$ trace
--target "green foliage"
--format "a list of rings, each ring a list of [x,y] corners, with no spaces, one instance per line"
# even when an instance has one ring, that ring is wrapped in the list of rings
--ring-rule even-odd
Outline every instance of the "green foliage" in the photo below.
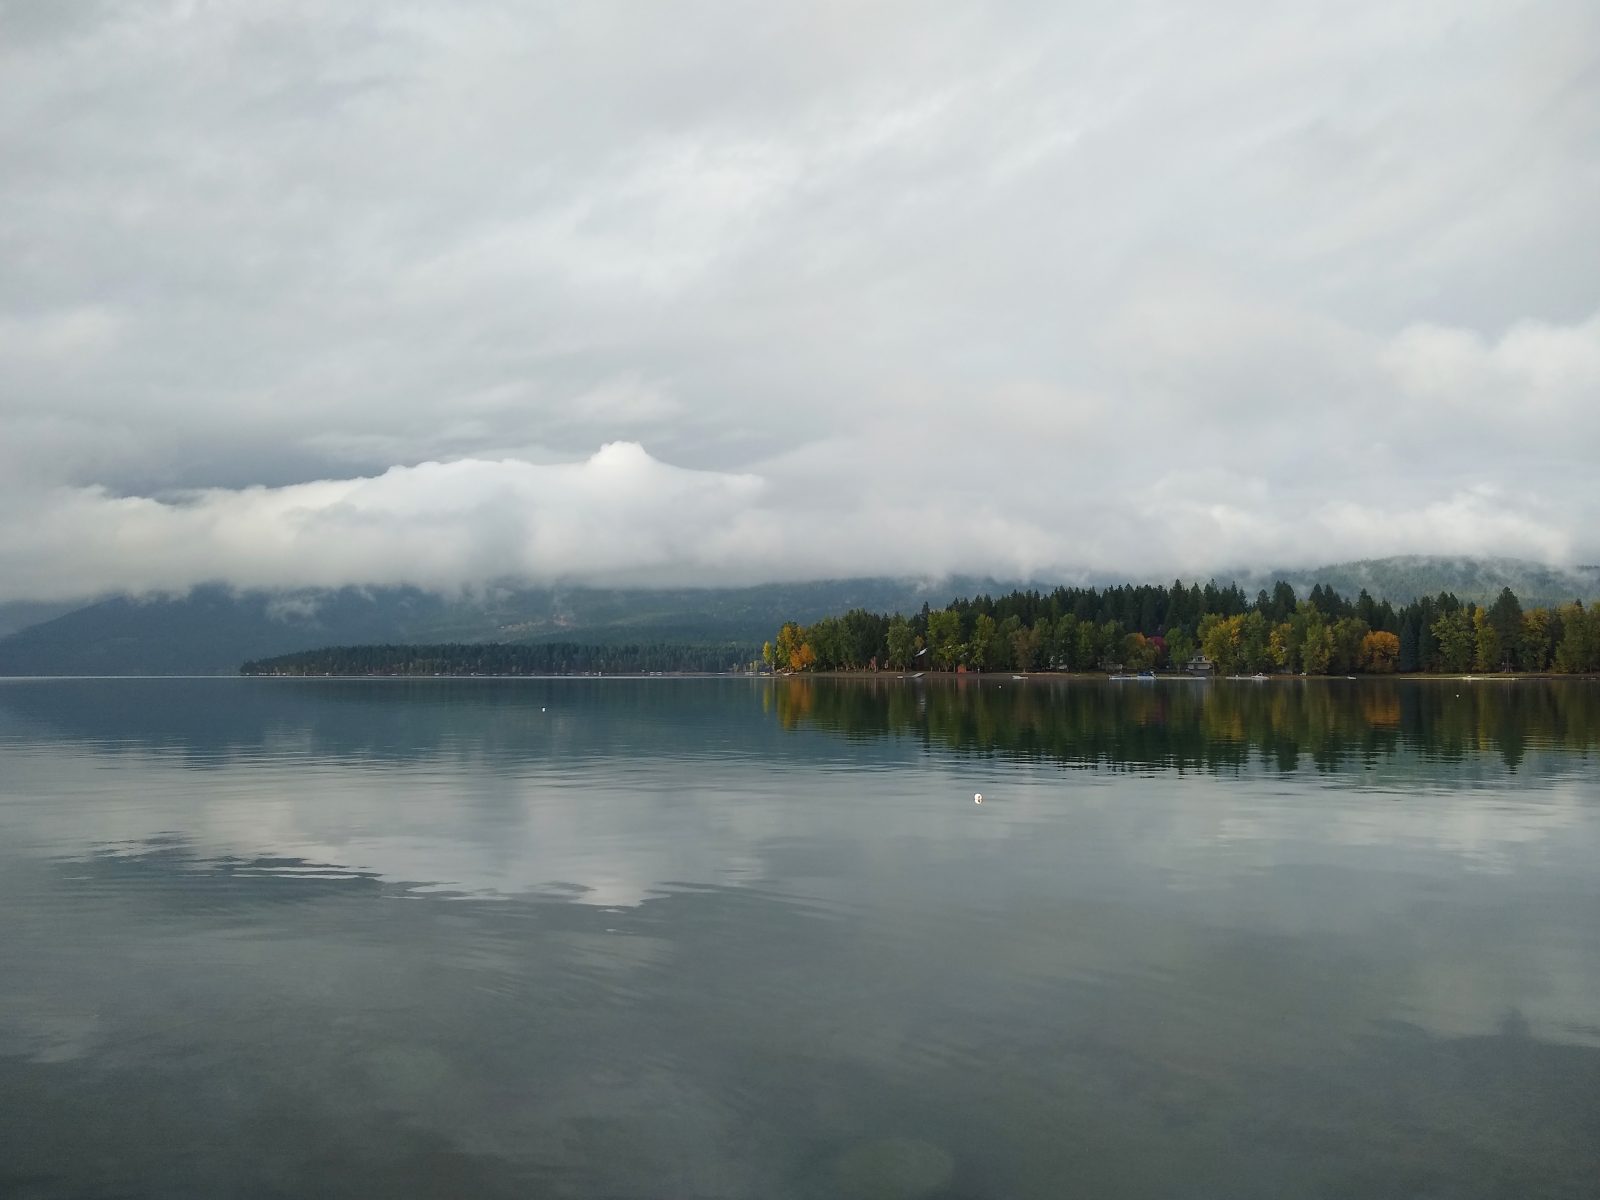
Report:
[[[990,669],[999,664],[999,632],[993,617],[985,613],[979,613],[976,617],[972,634],[965,655],[965,660],[969,665],[978,670]]]
[[[779,631],[774,656],[780,668],[848,671],[872,667],[1000,670],[1179,669],[1199,650],[1225,674],[1277,671],[1326,674],[1499,670],[1507,663],[1525,670],[1600,671],[1600,617],[1576,604],[1561,610],[1523,609],[1516,595],[1505,589],[1488,610],[1465,605],[1452,593],[1426,597],[1397,609],[1363,590],[1354,602],[1322,583],[1298,601],[1286,582],[1261,589],[1252,601],[1236,586],[1174,584],[1022,591],[954,600],[943,609],[886,617],[859,610],[804,626],[788,623]]]
[[[1252,673],[1268,671],[1272,665],[1270,650],[1270,629],[1266,615],[1258,605],[1257,609],[1245,615],[1242,620],[1240,635],[1240,652],[1243,669]]]
[[[1329,670],[1339,674],[1349,674],[1362,669],[1362,642],[1370,631],[1367,622],[1360,617],[1354,615],[1339,618],[1330,629],[1330,651]]]
[[[1521,666],[1522,635],[1524,614],[1517,596],[1509,587],[1504,587],[1488,610],[1487,619],[1498,640],[1499,657],[1507,661],[1508,666]]]
[[[1166,638],[1168,662],[1172,669],[1181,669],[1197,652],[1197,644],[1192,636],[1183,628],[1169,631]]]
[[[1309,611],[1300,615],[1303,621],[1300,643],[1300,665],[1303,672],[1309,674],[1324,674],[1327,670],[1333,653],[1333,643],[1331,634],[1320,610],[1306,605]]]
[[[904,670],[909,666],[916,649],[916,636],[910,622],[902,615],[897,613],[889,622],[886,632],[886,660],[888,665],[898,670]]]
[[[1551,667],[1561,627],[1559,614],[1543,609],[1534,609],[1523,613],[1520,632],[1517,642],[1517,660],[1519,668],[1526,671],[1545,671]]]
[[[1554,656],[1555,670],[1565,673],[1589,673],[1600,672],[1600,606],[1586,610],[1580,603],[1560,609],[1561,637]]]
[[[1600,597],[1600,566],[1556,568],[1524,560],[1497,558],[1466,559],[1435,556],[1401,556],[1324,565],[1311,571],[1275,572],[1242,580],[1248,587],[1271,586],[1270,580],[1278,580],[1288,592],[1288,606],[1282,613],[1268,613],[1270,619],[1281,622],[1294,607],[1296,593],[1307,596],[1315,583],[1344,596],[1356,596],[1363,590],[1403,606],[1445,590],[1465,601],[1491,606],[1502,590],[1511,590],[1524,605],[1553,606],[1579,598]],[[1375,628],[1384,627],[1367,613],[1357,612]]]
[[[1009,635],[1009,642],[1012,655],[1012,665],[1017,671],[1027,672],[1032,669],[1039,656],[1042,647],[1047,621],[1032,627],[1022,627],[1020,623]]]
[[[1502,670],[1505,666],[1502,638],[1485,610],[1479,609],[1473,615],[1475,649],[1474,666],[1476,670],[1490,672]],[[1520,624],[1520,610],[1518,616]]]
[[[928,645],[934,666],[948,671],[956,666],[961,653],[962,646],[960,613],[951,608],[930,613],[928,619]]]
[[[1471,667],[1476,648],[1476,639],[1470,615],[1463,608],[1443,615],[1432,625],[1432,631],[1438,645],[1439,668],[1447,672],[1463,672]]]
[[[1198,630],[1201,652],[1215,663],[1218,670],[1226,674],[1236,673],[1239,669],[1242,638],[1242,618],[1225,617],[1218,613],[1212,612],[1203,617]]]
[[[674,673],[721,673],[745,669],[755,656],[755,647],[734,643],[712,646],[657,644],[629,645],[585,645],[573,643],[460,643],[432,645],[376,645],[331,647],[247,662],[239,668],[242,675],[313,676],[427,676],[442,675],[531,676],[536,675]]]

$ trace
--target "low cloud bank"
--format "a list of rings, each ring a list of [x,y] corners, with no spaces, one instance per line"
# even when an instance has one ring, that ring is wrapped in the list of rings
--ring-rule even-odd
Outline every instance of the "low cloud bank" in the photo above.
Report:
[[[1403,508],[1346,498],[1288,510],[1246,478],[1224,473],[1178,472],[1148,485],[1096,471],[1090,494],[1074,494],[1056,523],[1027,517],[1016,487],[983,473],[940,487],[936,470],[918,487],[902,478],[890,493],[878,479],[865,497],[838,474],[825,478],[693,470],[663,464],[636,443],[610,443],[581,463],[467,459],[396,467],[380,475],[269,488],[203,489],[164,499],[113,495],[100,488],[58,488],[18,499],[0,522],[0,600],[73,598],[113,592],[177,592],[208,581],[265,589],[404,584],[448,592],[506,580],[638,586],[716,585],[861,575],[943,575],[960,572],[1070,580],[1091,570],[1143,577],[1209,572],[1244,562],[1298,565],[1393,553],[1500,554],[1560,563],[1574,557],[1564,518],[1532,501],[1485,485]],[[1002,486],[1002,501],[982,494]]]

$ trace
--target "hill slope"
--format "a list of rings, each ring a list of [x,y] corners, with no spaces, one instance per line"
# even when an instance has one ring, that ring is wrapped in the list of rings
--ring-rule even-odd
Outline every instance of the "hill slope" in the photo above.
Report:
[[[1312,569],[1288,569],[1276,572],[1241,574],[1240,582],[1252,591],[1282,578],[1291,582],[1302,595],[1317,583],[1333,586],[1340,593],[1354,598],[1364,587],[1376,599],[1387,599],[1399,606],[1423,596],[1451,592],[1461,600],[1489,604],[1504,587],[1511,587],[1525,606],[1546,606],[1600,597],[1600,566],[1560,568],[1525,560],[1506,558],[1456,558],[1433,556],[1398,556],[1332,564]]]
[[[494,588],[472,596],[445,597],[409,588],[237,592],[221,587],[202,587],[181,598],[108,599],[0,637],[0,675],[61,674],[228,674],[243,662],[336,644],[569,641],[591,644],[646,642],[761,644],[785,619],[807,623],[860,606],[876,612],[915,611],[925,602],[940,607],[956,596],[1009,591],[1014,583],[960,576],[940,582],[876,578],[704,589]],[[1304,594],[1316,583],[1330,584],[1352,598],[1362,589],[1399,603],[1444,590],[1484,604],[1509,585],[1528,606],[1600,597],[1600,566],[1563,570],[1520,560],[1405,557],[1335,564],[1310,570],[1218,573],[1219,583],[1235,577],[1250,593],[1283,577]]]
[[[960,579],[934,585],[888,579],[858,579],[731,589],[625,590],[589,589],[498,589],[476,596],[449,598],[409,588],[308,590],[286,593],[236,592],[220,587],[202,587],[181,598],[107,599],[0,638],[0,675],[222,674],[235,672],[240,663],[323,646],[356,644],[563,640],[605,644],[627,641],[760,644],[786,619],[808,621],[856,607],[912,611],[924,603],[943,604],[955,593],[1002,589],[995,581]]]

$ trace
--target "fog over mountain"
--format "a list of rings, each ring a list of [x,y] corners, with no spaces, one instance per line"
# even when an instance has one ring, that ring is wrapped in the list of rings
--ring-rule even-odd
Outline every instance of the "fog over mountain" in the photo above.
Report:
[[[1278,569],[1401,554],[1516,557],[1560,565],[1600,561],[1600,7],[1586,2],[1116,4],[527,5],[478,0],[443,6],[158,0],[76,5],[0,0],[0,601],[54,601],[120,592],[408,585],[447,593],[496,580],[657,587],[871,576],[1186,577],[1232,563]]]
[[[857,609],[913,614],[925,605],[938,609],[957,598],[1003,595],[1018,587],[1050,592],[1058,581],[952,577],[937,579],[859,578],[734,588],[632,589],[488,587],[456,594],[407,587],[265,590],[204,586],[174,596],[114,597],[64,613],[41,605],[0,604],[0,675],[231,674],[242,662],[333,645],[409,643],[554,642],[592,646],[695,646],[717,655],[723,665],[748,662],[784,621],[811,622]],[[1319,583],[1353,599],[1363,590],[1401,606],[1420,596],[1447,592],[1487,607],[1508,586],[1529,606],[1600,602],[1600,566],[1554,569],[1523,561],[1403,557],[1347,563],[1262,575],[1219,573],[1251,594],[1286,578],[1304,598]],[[1088,575],[1079,581],[1095,586],[1113,582]]]

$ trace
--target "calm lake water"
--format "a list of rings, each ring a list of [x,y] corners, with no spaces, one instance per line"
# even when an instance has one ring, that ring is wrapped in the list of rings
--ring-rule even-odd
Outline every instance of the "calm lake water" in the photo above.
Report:
[[[0,1195],[8,1197],[1516,1197],[1595,1197],[1600,1191],[1600,686],[1592,683],[991,682],[675,680],[0,681]]]

